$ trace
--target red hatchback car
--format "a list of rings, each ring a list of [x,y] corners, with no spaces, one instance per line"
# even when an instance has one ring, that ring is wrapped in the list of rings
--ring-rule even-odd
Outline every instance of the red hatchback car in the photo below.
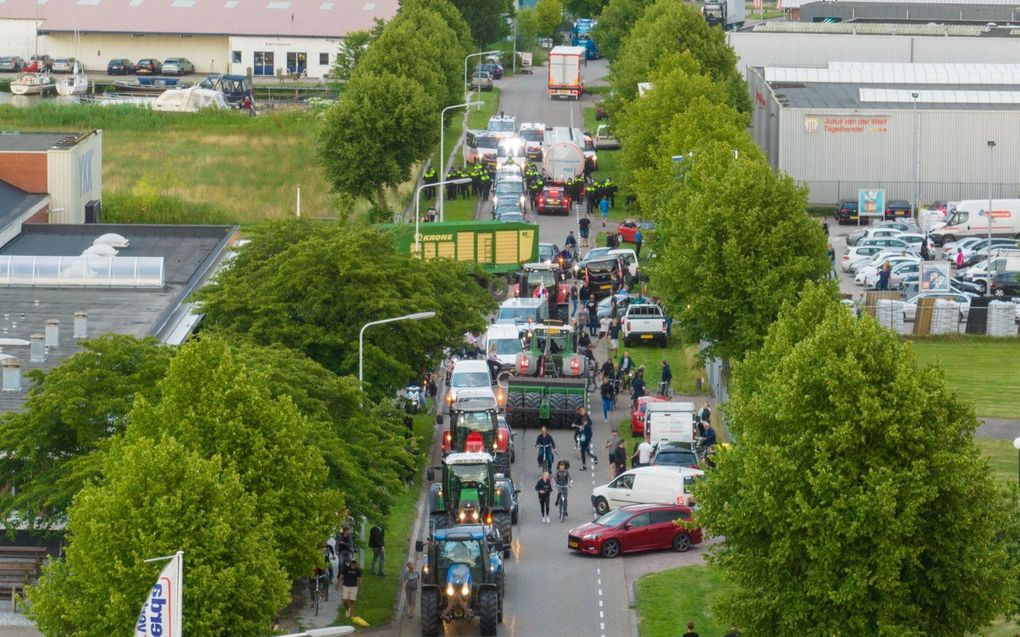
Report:
[[[554,212],[558,212],[565,215],[569,215],[571,203],[569,198],[563,188],[558,186],[547,186],[542,191],[537,200],[537,204],[538,214],[542,214]]]
[[[648,402],[660,402],[668,400],[664,397],[652,395],[645,395],[638,399],[637,407],[631,411],[631,432],[633,436],[640,436],[644,434],[644,418],[646,411]]]
[[[642,236],[643,242],[647,242],[649,231],[654,230],[654,225],[650,222],[640,221],[633,219],[626,219],[618,225],[617,230],[620,242],[635,243],[635,236],[639,228],[642,232]]]
[[[673,524],[677,520],[691,520],[691,508],[679,505],[636,504],[622,507],[605,514],[593,522],[572,529],[568,536],[568,547],[579,552],[610,558],[614,558],[622,553],[671,548],[679,552],[685,552],[694,545],[702,542],[702,531],[698,528],[691,529]]]

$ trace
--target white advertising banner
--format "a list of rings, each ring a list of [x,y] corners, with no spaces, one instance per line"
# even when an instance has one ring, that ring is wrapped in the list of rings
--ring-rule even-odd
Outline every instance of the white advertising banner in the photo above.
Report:
[[[169,562],[161,571],[142,607],[136,626],[134,637],[181,637],[182,633],[181,621],[182,615],[183,553],[180,552],[169,558]]]

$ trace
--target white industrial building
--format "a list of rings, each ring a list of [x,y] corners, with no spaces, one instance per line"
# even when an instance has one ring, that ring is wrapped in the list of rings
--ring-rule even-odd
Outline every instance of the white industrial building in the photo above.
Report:
[[[982,24],[993,22],[1020,22],[1020,7],[1012,0],[790,0],[782,0],[781,5],[789,19],[808,22],[883,21],[900,21],[921,23],[938,22],[968,22]]]
[[[340,41],[347,33],[373,28],[376,19],[387,21],[397,13],[399,0],[0,0],[0,55],[18,55],[26,59],[36,52],[56,57],[77,57],[88,70],[105,70],[109,59],[126,58],[136,61],[143,58],[185,57],[191,60],[199,73],[226,73],[271,76],[299,72],[311,77],[324,77],[335,60]]]
[[[857,196],[858,189],[885,188],[887,199],[911,199],[916,174],[918,202],[989,197],[1010,198],[1020,197],[1020,64],[926,64],[830,62],[826,67],[772,66],[752,68],[748,75],[753,98],[752,129],[754,138],[773,166],[810,188],[809,202],[822,205]]]

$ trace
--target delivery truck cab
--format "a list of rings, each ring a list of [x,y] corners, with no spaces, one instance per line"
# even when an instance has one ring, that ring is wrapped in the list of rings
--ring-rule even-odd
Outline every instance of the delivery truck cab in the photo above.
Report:
[[[990,234],[994,237],[1020,238],[1020,199],[985,199],[959,201],[948,213],[946,220],[933,226],[931,236],[934,243],[939,246],[962,238],[971,236],[984,237]],[[991,213],[986,213],[991,203]]]

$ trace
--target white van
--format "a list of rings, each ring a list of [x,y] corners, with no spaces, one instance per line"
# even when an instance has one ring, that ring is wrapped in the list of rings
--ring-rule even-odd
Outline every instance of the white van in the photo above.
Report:
[[[931,234],[932,240],[939,246],[963,237],[976,236],[987,236],[991,225],[991,236],[1012,237],[1020,236],[1020,199],[961,200],[949,213],[945,222],[934,225]],[[985,211],[989,208],[991,203],[991,224]]]
[[[647,403],[645,414],[645,429],[652,444],[665,441],[672,442],[694,442],[694,421],[695,405],[690,402],[663,402],[651,401]]]
[[[495,354],[500,363],[511,367],[516,364],[517,355],[523,351],[522,342],[520,336],[520,328],[514,324],[494,324],[489,326],[485,335],[484,348],[487,357],[491,347],[495,347]]]
[[[593,489],[592,503],[597,513],[602,515],[611,510],[631,504],[688,504],[693,501],[690,494],[690,486],[704,475],[703,471],[687,467],[671,467],[649,466],[626,471],[609,483]]]
[[[456,400],[459,391],[467,388],[478,389],[491,389],[493,382],[487,362],[483,360],[458,360],[454,365],[450,379],[450,384],[447,395],[447,401],[450,405]]]

